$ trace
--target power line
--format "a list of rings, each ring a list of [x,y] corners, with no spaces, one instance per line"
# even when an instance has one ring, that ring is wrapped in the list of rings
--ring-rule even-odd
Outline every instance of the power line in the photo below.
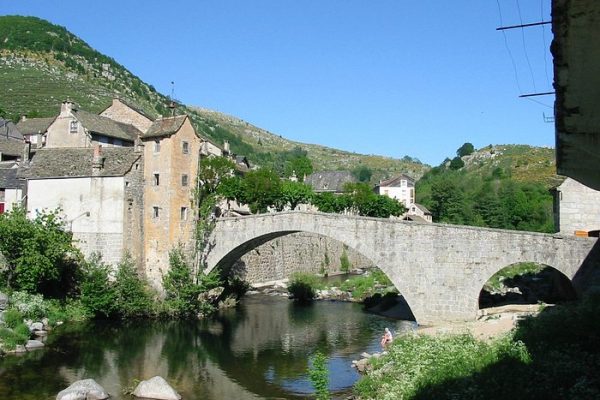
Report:
[[[526,46],[525,36],[524,29],[525,28],[521,27],[521,33],[524,53],[530,73],[533,85],[534,91],[537,91],[534,74],[533,71],[529,58]],[[521,25],[523,25],[522,15],[521,12],[519,0],[516,0],[516,2],[519,18]]]
[[[523,92],[518,78],[518,74],[515,60],[513,56],[509,46],[508,41],[506,34],[504,30],[502,30],[503,37],[504,39],[505,47],[508,53],[512,63],[515,80],[519,93]],[[500,21],[500,25],[502,26],[504,25],[503,20],[501,8],[499,0],[496,0],[498,8],[499,15]]]

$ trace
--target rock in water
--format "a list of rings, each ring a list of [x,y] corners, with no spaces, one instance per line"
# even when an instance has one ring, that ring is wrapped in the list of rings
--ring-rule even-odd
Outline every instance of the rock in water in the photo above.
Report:
[[[25,348],[28,350],[43,348],[45,344],[38,340],[28,340],[26,344],[25,343]]]
[[[86,379],[84,380],[80,380],[75,382],[67,388],[58,393],[56,400],[101,400],[108,399],[109,395],[105,391],[94,379]]]
[[[156,376],[148,380],[140,382],[133,393],[134,396],[148,399],[163,400],[180,400],[181,396],[160,376]]]
[[[4,293],[0,292],[0,310],[6,310],[8,306],[9,296]]]

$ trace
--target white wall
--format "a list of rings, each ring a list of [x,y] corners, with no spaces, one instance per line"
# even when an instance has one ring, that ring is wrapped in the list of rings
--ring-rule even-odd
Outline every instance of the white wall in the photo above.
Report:
[[[568,177],[558,188],[559,204],[560,233],[572,235],[578,230],[587,231],[600,229],[600,192],[592,189]]]
[[[103,260],[109,263],[116,263],[120,261],[123,252],[124,214],[124,178],[120,177],[88,178],[44,179],[28,181],[28,196],[27,209],[31,217],[35,216],[36,210],[61,208],[66,224],[66,229],[72,231],[77,245],[86,256],[95,251],[100,251],[103,256]]]
[[[5,197],[4,202],[5,204],[4,211],[7,212],[12,210],[14,205],[16,205],[20,204],[22,197],[22,191],[19,189],[5,189]]]
[[[411,186],[407,181],[407,186],[400,187],[396,187],[388,186],[379,187],[379,194],[384,195],[396,199],[401,202],[407,207],[411,204],[414,203],[414,186]],[[411,190],[413,194],[413,196],[411,199]]]

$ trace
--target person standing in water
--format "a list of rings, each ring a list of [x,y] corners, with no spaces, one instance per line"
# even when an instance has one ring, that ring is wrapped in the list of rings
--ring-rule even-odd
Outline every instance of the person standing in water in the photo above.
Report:
[[[390,343],[393,341],[393,337],[391,331],[386,327],[384,331],[384,336],[383,334],[380,344],[381,342],[381,346],[385,351],[385,349],[389,343]]]

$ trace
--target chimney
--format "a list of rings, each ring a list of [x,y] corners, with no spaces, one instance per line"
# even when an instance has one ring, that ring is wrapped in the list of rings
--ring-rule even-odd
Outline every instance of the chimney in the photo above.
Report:
[[[25,141],[24,144],[22,158],[22,162],[29,162],[30,158],[31,148],[31,144],[29,141]]]
[[[74,106],[73,108],[74,103],[69,100],[65,100],[61,105],[61,114],[69,113],[73,110]]]
[[[229,154],[230,152],[230,145],[227,139],[226,141],[225,139],[223,147],[223,152]]]
[[[93,157],[92,162],[92,173],[94,176],[99,174],[103,167],[102,146],[97,144],[94,147]]]

